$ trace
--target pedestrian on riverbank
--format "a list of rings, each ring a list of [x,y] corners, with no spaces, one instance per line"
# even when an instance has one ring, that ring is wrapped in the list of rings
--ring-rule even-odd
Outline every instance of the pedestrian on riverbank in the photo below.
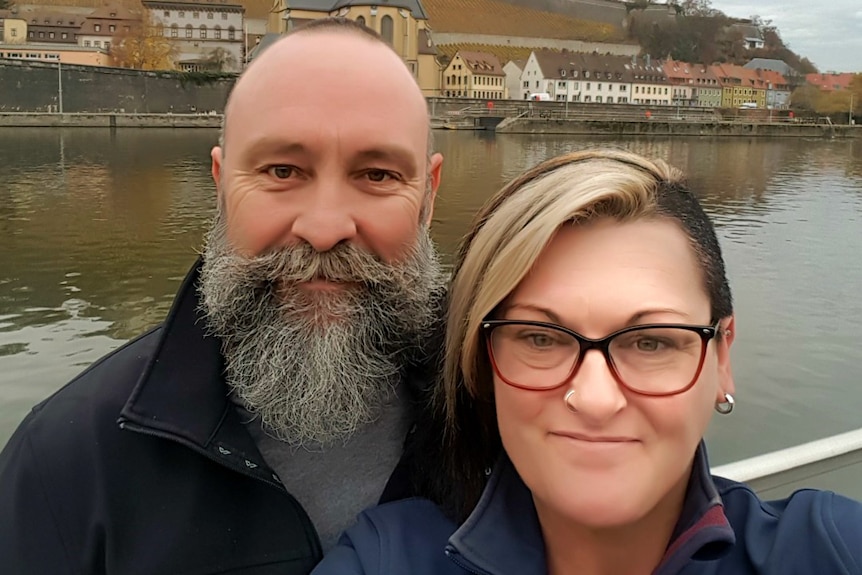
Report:
[[[736,323],[721,250],[712,224],[677,170],[626,152],[587,151],[547,160],[514,180],[480,209],[456,258],[449,296],[445,373],[440,402],[447,415],[446,449],[452,497],[446,510],[420,498],[383,505],[365,512],[313,575],[509,575],[697,575],[779,575],[862,574],[862,504],[827,491],[801,490],[781,501],[763,501],[746,485],[711,476],[703,436],[714,412],[731,415],[735,391],[730,352],[735,339]]]
[[[443,278],[428,231],[443,158],[432,151],[426,103],[410,71],[392,49],[370,29],[345,19],[326,19],[293,32],[258,56],[238,81],[227,104],[222,142],[212,150],[212,173],[217,189],[218,212],[201,257],[185,280],[165,323],[102,359],[31,412],[0,454],[0,571],[5,574],[256,573],[307,574],[362,508],[417,493],[420,471],[433,454],[414,455],[413,443],[422,433],[409,433],[423,413],[424,396],[435,373]]]

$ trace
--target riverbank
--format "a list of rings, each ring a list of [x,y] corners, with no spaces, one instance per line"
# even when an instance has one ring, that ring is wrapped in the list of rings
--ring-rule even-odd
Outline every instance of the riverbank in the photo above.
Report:
[[[657,120],[570,119],[560,118],[522,118],[501,118],[474,128],[456,126],[460,129],[483,129],[500,133],[529,134],[611,135],[622,136],[674,136],[789,137],[862,138],[862,126],[780,122],[701,121]],[[149,114],[81,113],[64,114],[50,113],[0,113],[0,128],[31,127],[134,128],[220,128],[222,120],[221,114]],[[432,127],[439,128],[449,127],[447,118],[432,122]]]
[[[66,127],[97,128],[217,128],[221,126],[222,116],[218,114],[129,114],[107,113],[75,113],[69,114],[47,113],[0,113],[0,128],[25,127],[45,127],[49,128]]]
[[[592,120],[541,118],[511,118],[502,121],[496,128],[496,133],[537,134],[608,135],[625,136],[695,136],[718,137],[722,136],[737,137],[801,137],[862,138],[862,126],[780,122],[782,123],[728,121],[694,122],[659,120]]]

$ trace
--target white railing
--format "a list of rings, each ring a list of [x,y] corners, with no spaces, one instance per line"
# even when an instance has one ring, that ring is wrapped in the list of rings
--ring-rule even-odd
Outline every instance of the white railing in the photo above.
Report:
[[[832,490],[854,498],[862,500],[862,428],[852,431],[713,468],[713,474],[749,484],[764,498],[782,497],[799,488],[812,487]]]

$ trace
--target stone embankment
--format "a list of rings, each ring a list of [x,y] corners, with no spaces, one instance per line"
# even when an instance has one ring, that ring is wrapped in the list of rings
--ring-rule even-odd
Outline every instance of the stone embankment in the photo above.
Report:
[[[778,123],[725,121],[636,120],[543,118],[505,118],[480,117],[464,119],[465,125],[454,123],[449,119],[431,123],[436,128],[485,129],[503,134],[554,134],[636,136],[696,136],[715,137],[719,136],[750,137],[799,137],[862,138],[862,126],[782,122]],[[145,128],[219,128],[222,120],[221,114],[130,114],[108,113],[76,113],[70,114],[17,112],[13,113],[0,113],[0,128],[28,127]]]
[[[75,113],[71,114],[45,113],[0,113],[0,128],[7,127],[47,127],[54,128],[61,127],[114,128],[220,128],[222,116],[218,114],[126,114],[104,113]]]
[[[862,126],[783,122],[777,123],[726,121],[694,122],[659,120],[600,120],[525,118],[508,118],[495,127],[497,133],[537,134],[608,135],[631,136],[702,136],[713,137],[717,136],[778,137],[807,137],[862,138]]]

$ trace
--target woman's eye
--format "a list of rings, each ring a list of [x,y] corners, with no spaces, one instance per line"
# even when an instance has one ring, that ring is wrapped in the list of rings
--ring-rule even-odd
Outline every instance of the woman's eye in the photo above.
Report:
[[[553,344],[552,340],[549,336],[542,334],[538,334],[540,335],[535,335],[531,337],[533,345],[537,347],[547,347]]]
[[[636,342],[636,347],[638,351],[647,352],[652,352],[665,351],[673,347],[672,342],[655,338],[644,337],[638,339]]]
[[[294,174],[295,170],[294,166],[282,165],[278,165],[276,166],[272,166],[268,168],[267,173],[273,177],[277,179],[288,179]]]
[[[543,348],[551,346],[556,343],[553,337],[546,333],[540,333],[532,332],[530,333],[524,333],[520,335],[520,339],[524,341],[529,345],[535,348]]]

